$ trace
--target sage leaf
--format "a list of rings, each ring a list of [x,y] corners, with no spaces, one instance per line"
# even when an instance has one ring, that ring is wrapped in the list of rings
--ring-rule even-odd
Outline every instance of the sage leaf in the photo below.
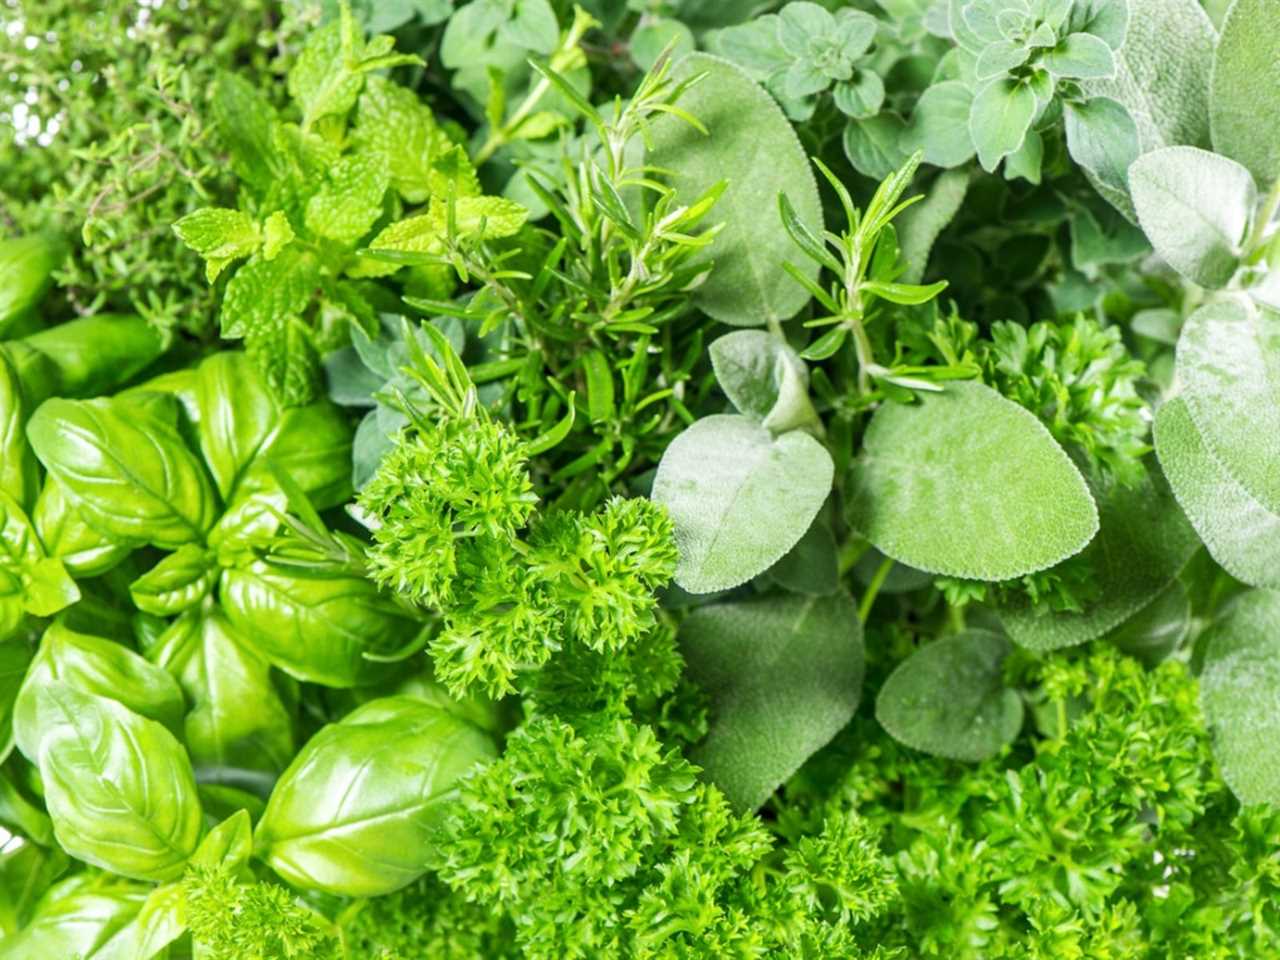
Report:
[[[1280,802],[1280,593],[1255,589],[1236,598],[1201,637],[1205,652],[1201,678],[1201,704],[1213,738],[1213,750],[1227,785],[1243,804]]]
[[[1194,147],[1169,147],[1143,154],[1129,169],[1129,184],[1139,223],[1158,254],[1187,279],[1202,286],[1214,288],[1225,286],[1236,270],[1242,241],[1256,200],[1256,187],[1247,169],[1233,161]]]
[[[852,599],[842,593],[827,598],[770,596],[739,602],[713,604],[695,609],[682,623],[679,636],[689,676],[712,697],[712,716],[708,736],[691,752],[691,758],[740,810],[754,810],[851,719],[861,697],[864,655],[861,625]]]
[[[1249,169],[1259,184],[1270,184],[1280,177],[1280,8],[1271,0],[1235,0],[1228,11],[1214,55],[1210,91],[1210,127],[1215,150],[1239,162]]]
[[[1012,648],[1006,638],[988,631],[973,630],[927,643],[898,665],[884,683],[876,700],[876,718],[888,733],[903,744],[935,756],[976,763],[997,755],[1021,731],[1024,709],[1019,693],[1005,687],[1001,666]]]
[[[1189,594],[1180,580],[1174,580],[1145,607],[1106,636],[1106,640],[1121,650],[1153,667],[1164,660],[1177,649],[1190,632],[1192,612]]]
[[[1115,100],[1105,97],[1094,97],[1081,103],[1069,101],[1064,105],[1067,143],[1070,154],[1091,176],[1108,189],[1126,197],[1128,193],[1128,170],[1140,153],[1137,129],[1129,112]],[[1135,216],[1129,204],[1121,210],[1131,217]]]
[[[925,396],[917,406],[887,404],[874,415],[864,437],[862,454],[851,469],[846,507],[849,523],[883,553],[911,567],[931,573],[982,580],[1006,580],[1049,567],[1083,550],[1098,530],[1098,512],[1087,485],[1075,465],[1034,415],[986,386],[971,382],[949,384],[944,392]]]
[[[755,330],[739,330],[712,341],[708,351],[718,383],[741,414],[759,421],[774,434],[819,422],[808,395],[809,375],[807,365],[783,339],[771,333]]]
[[[672,441],[659,464],[652,488],[652,499],[666,507],[674,523],[679,557],[674,581],[690,593],[707,593],[740,585],[770,567],[802,538],[830,491],[834,469],[829,453],[812,437],[798,430],[773,437],[767,429],[744,416],[716,415],[699,420]]]
[[[781,264],[795,258],[793,247],[779,220],[777,196],[785,192],[800,219],[816,234],[822,233],[823,221],[816,183],[807,157],[787,119],[771,97],[736,65],[703,52],[685,56],[672,70],[677,81],[702,73],[707,76],[682,98],[679,105],[706,126],[709,137],[675,116],[653,122],[648,162],[669,172],[678,195],[689,203],[722,180],[728,185],[711,214],[713,222],[723,222],[723,228],[712,244],[698,256],[715,267],[693,294],[695,304],[714,319],[736,326],[755,326],[792,317],[810,299],[807,291],[788,276]],[[806,261],[796,266],[809,279],[817,279],[818,266]]]
[[[903,283],[918,284],[923,279],[934,243],[958,212],[968,191],[970,173],[966,170],[948,170],[940,174],[927,189],[923,200],[913,204],[897,217],[895,222],[900,248],[901,261],[906,265],[900,278]]]
[[[1208,448],[1193,419],[1184,398],[1178,397],[1165,402],[1157,412],[1154,430],[1156,452],[1176,498],[1214,560],[1235,577],[1254,586],[1280,588],[1280,514],[1256,498],[1230,475]]]

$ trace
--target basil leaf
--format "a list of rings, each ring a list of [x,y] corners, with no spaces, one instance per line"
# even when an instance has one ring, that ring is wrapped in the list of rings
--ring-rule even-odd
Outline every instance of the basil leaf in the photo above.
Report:
[[[146,899],[137,915],[123,928],[92,955],[92,960],[151,960],[186,931],[184,918],[186,897],[181,884],[171,883],[154,889]]]
[[[257,853],[283,878],[298,887],[344,896],[368,897],[388,893],[407,885],[437,862],[436,843],[454,797],[456,782],[480,763],[497,756],[491,737],[455,715],[407,697],[391,697],[367,702],[340,721],[322,728],[304,747],[276,784],[256,833]],[[355,772],[348,763],[351,757],[361,758]]]
[[[38,463],[26,440],[25,427],[30,412],[21,380],[14,365],[4,351],[0,351],[0,493],[7,494],[25,509],[30,509],[35,501],[40,484]]]
[[[175,615],[199,603],[209,593],[217,579],[218,571],[210,554],[202,547],[192,544],[187,544],[174,553],[166,556],[149,571],[129,584],[129,592],[137,609],[158,616],[170,616]]]
[[[0,643],[0,763],[7,757],[13,746],[12,725],[14,706],[34,653],[25,643]]]
[[[39,538],[49,556],[58,559],[73,577],[93,577],[106,573],[131,553],[132,545],[100,533],[87,525],[77,509],[69,502],[62,485],[55,476],[51,475],[46,478],[35,505],[32,520]]]
[[[851,719],[861,697],[864,655],[861,624],[851,598],[842,593],[824,599],[778,596],[698,607],[682,623],[679,638],[690,678],[712,696],[711,726],[706,739],[691,751],[691,758],[739,809],[754,810]]]
[[[1005,687],[1001,664],[1012,649],[1006,638],[985,631],[973,630],[925,644],[895,668],[883,685],[876,701],[876,718],[894,738],[911,747],[936,756],[976,763],[994,756],[1015,739],[1023,724],[1023,703],[1018,693]]]
[[[959,382],[913,406],[887,404],[874,415],[863,439],[863,452],[850,473],[846,515],[851,525],[886,555],[921,571],[987,581],[1009,579],[1047,568],[1083,550],[1098,530],[1098,511],[1082,475],[1035,416],[982,384]]]
[[[1256,589],[1240,596],[1211,624],[1201,639],[1205,650],[1203,671],[1200,678],[1202,707],[1212,735],[1214,754],[1230,789],[1243,804],[1280,802],[1280,693],[1280,594]]]
[[[201,464],[184,443],[176,427],[176,412],[161,404],[106,400],[76,401],[53,399],[41,405],[28,424],[28,437],[40,461],[62,485],[64,493],[90,526],[110,537],[171,549],[201,539],[214,522],[216,506],[213,490]]]
[[[32,960],[36,958],[63,958],[92,957],[94,952],[136,916],[147,896],[147,888],[121,885],[104,887],[99,878],[82,872],[54,886],[41,899],[29,923],[13,936],[0,939],[0,960]]]
[[[63,683],[49,681],[34,691],[40,736],[39,764],[46,800],[58,842],[66,852],[83,861],[129,878],[164,882],[178,877],[200,838],[202,815],[191,767],[183,748],[167,729],[112,700],[78,691]]]
[[[671,72],[677,81],[702,73],[707,76],[680,99],[680,106],[707,127],[709,137],[676,117],[658,119],[652,126],[648,162],[671,173],[673,186],[684,203],[689,203],[723,180],[728,183],[711,216],[725,226],[697,262],[715,264],[707,278],[693,293],[694,304],[718,321],[737,326],[756,326],[793,317],[809,299],[807,291],[788,276],[781,264],[794,258],[794,249],[779,220],[777,196],[785,191],[799,217],[814,233],[821,234],[823,223],[817,188],[807,157],[789,123],[772,98],[736,65],[704,53],[693,53],[682,59]],[[806,260],[796,266],[808,279],[817,279],[818,266]],[[766,155],[769,163],[757,161]]]
[[[741,416],[719,415],[700,419],[671,442],[663,456],[653,482],[652,499],[666,507],[673,519],[679,556],[675,579],[681,587],[696,594],[735,587],[769,568],[801,539],[829,493],[834,469],[829,454],[814,438],[799,431],[773,437],[766,429]]]

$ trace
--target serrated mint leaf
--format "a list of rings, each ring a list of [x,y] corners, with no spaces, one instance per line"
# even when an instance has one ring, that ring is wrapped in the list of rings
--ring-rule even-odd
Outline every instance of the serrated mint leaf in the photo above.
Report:
[[[284,318],[300,314],[310,301],[318,279],[318,268],[314,258],[309,254],[286,247],[271,261],[254,258],[237,270],[228,283],[221,311],[222,336],[233,339],[245,337],[251,332],[280,323]]]
[[[1212,139],[1215,149],[1247,167],[1260,184],[1269,184],[1280,178],[1280,7],[1272,0],[1234,0],[1225,19],[1214,55],[1209,105]]]
[[[354,137],[364,150],[380,155],[390,175],[392,185],[407,202],[421,204],[431,196],[438,175],[433,173],[433,161],[453,145],[439,128],[431,111],[414,92],[381,77],[370,76],[358,101]]]
[[[852,600],[844,593],[822,598],[769,596],[741,602],[712,604],[695,609],[682,623],[679,636],[689,677],[712,697],[712,713],[708,736],[691,751],[691,758],[740,810],[755,810],[812,755],[849,722],[861,698],[864,656],[861,624]]]
[[[222,208],[202,208],[191,213],[174,223],[173,228],[179,239],[206,259],[206,277],[212,283],[224,267],[234,260],[252,255],[261,243],[258,227],[251,217],[241,211]]]
[[[353,71],[344,53],[340,21],[336,20],[311,33],[288,75],[288,93],[302,108],[304,128],[308,128],[317,120],[325,116],[346,114],[355,104],[365,80],[360,73]]]
[[[968,123],[970,136],[976,148],[980,163],[988,172],[993,171],[1004,157],[1016,151],[1022,146],[1036,111],[1036,95],[1028,84],[1012,79],[998,78],[989,82],[977,92],[970,109]]]
[[[1163,470],[1179,503],[1215,561],[1236,578],[1258,587],[1280,588],[1280,515],[1253,496],[1229,474],[1208,449],[1189,412],[1184,398],[1178,397],[1165,402],[1157,412],[1154,428],[1155,447]]]
[[[796,431],[773,437],[768,430],[744,416],[718,415],[699,420],[672,441],[661,459],[653,484],[652,499],[666,507],[673,518],[679,555],[675,581],[691,593],[705,593],[737,586],[769,568],[802,538],[830,491],[834,467],[827,451],[812,436]]]
[[[264,194],[278,173],[273,130],[277,120],[275,109],[262,93],[241,76],[220,72],[215,84],[210,106],[219,138],[228,152],[232,169],[238,178]]]
[[[310,333],[302,322],[295,316],[286,316],[275,322],[251,329],[245,336],[245,350],[266,382],[286,406],[297,406],[309,403],[316,398],[321,380],[320,358]]]
[[[1023,718],[1023,703],[1018,693],[1004,686],[1002,663],[1012,649],[1009,641],[995,633],[973,630],[925,644],[895,669],[882,686],[876,701],[876,718],[889,734],[905,745],[939,757],[976,763],[995,756],[1019,734]]]
[[[1202,286],[1216,288],[1227,284],[1237,268],[1240,250],[1256,199],[1256,188],[1248,170],[1236,162],[1194,147],[1179,146],[1160,149],[1140,156],[1129,169],[1129,185],[1140,224],[1158,254],[1187,279]]]
[[[715,319],[736,326],[755,326],[792,317],[809,299],[808,291],[789,277],[780,264],[797,258],[779,219],[777,196],[785,191],[800,219],[816,233],[822,230],[822,215],[816,185],[808,159],[788,121],[771,97],[736,65],[706,54],[696,53],[685,57],[672,71],[677,81],[699,73],[709,74],[678,102],[710,131],[709,137],[674,116],[653,121],[648,162],[671,172],[671,184],[684,201],[691,202],[723,179],[729,185],[711,213],[711,221],[725,224],[721,232],[699,257],[701,262],[714,262],[714,268],[692,296],[696,305]],[[817,265],[804,260],[798,267],[809,278],[817,277]],[[766,155],[769,163],[757,161]]]
[[[346,244],[353,244],[367,233],[383,211],[383,198],[389,183],[389,173],[381,155],[356,154],[341,158],[331,169],[326,182],[308,202],[305,217],[306,228],[321,236]]]
[[[863,439],[863,452],[850,472],[846,514],[852,527],[888,556],[917,569],[949,576],[992,581],[1015,578],[1047,568],[1083,550],[1098,530],[1098,511],[1080,471],[1034,415],[986,386],[971,382],[949,383],[943,393],[925,395],[917,405],[886,404],[874,415]]]
[[[1196,427],[1214,458],[1251,496],[1267,506],[1271,512],[1280,514],[1280,313],[1241,299],[1211,302],[1195,311],[1184,323],[1177,347],[1177,373],[1184,386],[1182,397]]]
[[[1242,804],[1280,803],[1280,593],[1256,589],[1240,596],[1212,623],[1201,638],[1205,650],[1201,686],[1201,704],[1213,738],[1213,750],[1225,781]]]
[[[1088,563],[1101,590],[1100,596],[1082,611],[1036,612],[1028,601],[1003,604],[996,610],[1009,636],[1019,645],[1042,652],[1088,642],[1120,625],[1152,601],[1173,581],[1200,545],[1199,537],[1189,524],[1163,477],[1154,468],[1145,473],[1141,483],[1130,486],[1113,482],[1096,484],[1094,490],[1100,516],[1099,534],[1080,556],[1067,563]]]
[[[295,238],[295,234],[285,214],[281,211],[276,211],[269,216],[263,225],[263,258],[269,261],[274,259],[285,246]]]

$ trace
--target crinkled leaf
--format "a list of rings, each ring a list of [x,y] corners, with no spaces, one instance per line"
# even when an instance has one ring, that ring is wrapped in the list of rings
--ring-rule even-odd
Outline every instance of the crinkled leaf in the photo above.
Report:
[[[437,178],[431,165],[437,155],[452,145],[439,128],[431,111],[413,91],[378,76],[370,76],[359,99],[354,136],[363,149],[380,155],[389,174],[392,186],[410,203],[423,203],[433,194]]]
[[[382,200],[390,181],[387,164],[380,154],[361,153],[341,158],[331,169],[326,182],[307,204],[305,218],[307,229],[321,236],[346,244],[353,244],[367,233],[383,211]]]
[[[232,260],[252,255],[260,245],[261,240],[257,224],[243,211],[214,207],[206,207],[192,212],[173,224],[174,231],[185,244],[206,259],[206,277],[211,283]]]

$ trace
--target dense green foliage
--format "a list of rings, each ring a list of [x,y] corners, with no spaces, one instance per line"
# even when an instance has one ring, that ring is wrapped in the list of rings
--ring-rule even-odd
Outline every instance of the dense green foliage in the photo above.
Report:
[[[679,960],[1258,959],[1280,952],[1280,563],[1280,11],[1264,0],[264,0],[7,1],[0,26],[0,960]]]

